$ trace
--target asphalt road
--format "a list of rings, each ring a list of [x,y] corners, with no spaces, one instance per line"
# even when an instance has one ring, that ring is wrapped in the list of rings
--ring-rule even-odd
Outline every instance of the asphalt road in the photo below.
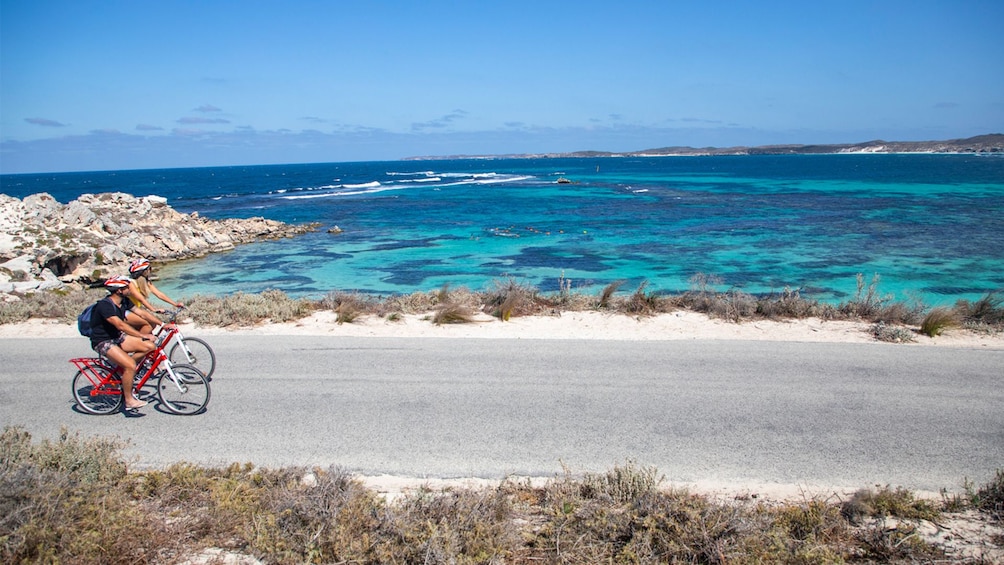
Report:
[[[139,418],[85,415],[76,411],[69,386],[75,370],[66,360],[90,354],[85,339],[2,339],[0,347],[0,423],[25,427],[36,439],[56,437],[62,428],[85,435],[116,435],[130,441],[125,453],[137,467],[160,466],[179,461],[216,465],[247,461],[260,465],[336,465],[361,474],[437,478],[474,477],[501,478],[506,475],[555,476],[565,464],[572,472],[605,471],[628,460],[657,467],[668,480],[864,486],[888,484],[926,490],[957,489],[966,477],[982,485],[1004,464],[1004,351],[892,345],[706,341],[667,342],[227,336],[209,337],[219,359],[208,412],[188,417],[169,415],[152,403]]]

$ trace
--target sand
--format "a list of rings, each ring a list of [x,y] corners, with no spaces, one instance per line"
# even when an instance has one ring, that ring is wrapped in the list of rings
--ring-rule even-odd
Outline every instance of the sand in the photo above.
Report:
[[[256,335],[322,335],[336,337],[387,337],[416,338],[634,340],[727,340],[858,343],[881,343],[873,337],[870,323],[845,321],[826,321],[815,318],[785,321],[762,320],[733,323],[692,312],[682,311],[648,317],[633,317],[628,315],[594,312],[567,312],[553,316],[516,317],[506,322],[481,314],[474,323],[435,325],[430,320],[430,315],[405,315],[395,322],[374,316],[364,316],[352,323],[338,324],[332,311],[321,311],[296,322],[263,324],[250,327],[203,327],[192,324],[182,324],[183,332],[195,335],[249,334]],[[902,347],[946,347],[1004,349],[1004,334],[989,335],[958,329],[951,329],[934,339],[914,332],[914,342],[887,345]],[[74,325],[51,320],[32,319],[25,323],[0,325],[0,338],[35,337],[79,337]]]

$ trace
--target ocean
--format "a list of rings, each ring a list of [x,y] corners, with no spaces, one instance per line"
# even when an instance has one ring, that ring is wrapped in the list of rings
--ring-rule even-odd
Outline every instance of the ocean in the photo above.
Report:
[[[292,223],[317,222],[319,230],[296,238],[256,243],[206,257],[161,265],[158,286],[173,297],[280,289],[294,296],[320,297],[330,291],[386,294],[436,290],[446,285],[482,291],[509,280],[557,293],[561,280],[570,281],[572,292],[596,292],[613,281],[624,281],[620,292],[632,292],[644,283],[648,292],[680,292],[692,288],[696,276],[711,276],[718,290],[738,289],[758,296],[798,288],[803,296],[834,303],[854,297],[858,273],[868,282],[879,276],[878,292],[896,300],[943,306],[1004,289],[1004,156],[926,154],[851,154],[840,155],[596,158],[477,159],[277,165],[45,174],[2,175],[2,192],[19,197],[46,191],[64,204],[82,194],[116,191],[166,197],[173,208],[213,218],[261,216]]]

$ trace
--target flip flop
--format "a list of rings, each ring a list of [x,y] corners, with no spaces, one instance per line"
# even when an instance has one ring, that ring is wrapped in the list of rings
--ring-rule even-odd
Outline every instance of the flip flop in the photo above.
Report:
[[[130,406],[126,405],[124,407],[125,410],[130,411],[134,411],[139,409],[149,404],[148,403],[147,401],[141,401],[142,403],[138,405],[134,406]]]

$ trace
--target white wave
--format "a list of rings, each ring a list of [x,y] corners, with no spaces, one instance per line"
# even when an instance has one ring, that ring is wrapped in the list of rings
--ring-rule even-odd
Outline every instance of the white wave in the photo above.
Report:
[[[534,178],[530,175],[525,175],[521,176],[499,177],[485,178],[473,181],[474,184],[495,184],[517,182]]]
[[[373,188],[380,187],[381,183],[377,181],[373,181],[368,183],[354,184],[344,184],[343,187],[351,189],[368,188]]]
[[[379,183],[366,183],[366,185],[355,185],[355,188],[367,188],[362,190],[341,190],[315,194],[282,196],[283,199],[292,200],[335,197],[370,194],[394,190],[402,190],[406,187],[398,186],[384,186]],[[344,185],[344,188],[353,188],[353,185]]]
[[[399,184],[414,183],[419,183],[438,182],[443,180],[439,177],[435,176],[433,177],[413,179],[406,179],[398,181],[394,181]]]
[[[432,176],[436,174],[434,171],[421,171],[419,172],[386,172],[385,174],[389,176]]]

